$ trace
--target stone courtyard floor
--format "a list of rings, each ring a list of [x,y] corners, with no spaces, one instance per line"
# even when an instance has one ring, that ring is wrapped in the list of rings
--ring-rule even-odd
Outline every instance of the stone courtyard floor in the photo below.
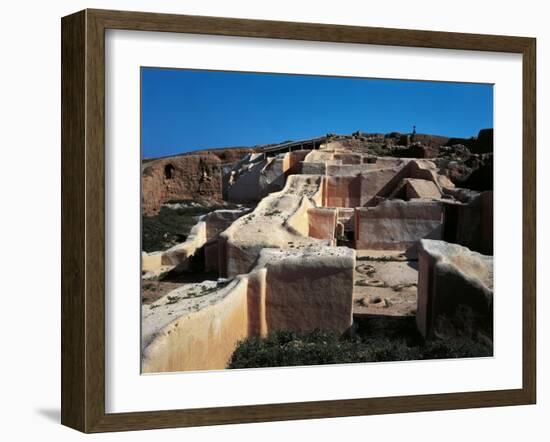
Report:
[[[414,316],[416,312],[418,268],[418,262],[407,258],[403,253],[394,251],[380,251],[358,250],[355,274],[353,300],[354,298],[353,313],[355,317],[384,316],[401,317]]]

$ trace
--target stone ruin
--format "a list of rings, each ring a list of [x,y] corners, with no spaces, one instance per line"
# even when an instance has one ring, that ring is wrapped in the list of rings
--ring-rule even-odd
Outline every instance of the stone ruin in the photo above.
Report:
[[[493,232],[492,191],[477,192],[456,187],[436,161],[429,159],[378,157],[352,151],[343,140],[329,138],[317,148],[292,150],[271,155],[259,153],[247,154],[220,178],[219,187],[230,201],[256,203],[255,209],[214,211],[200,218],[185,242],[162,252],[142,253],[143,280],[150,280],[174,271],[188,272],[190,260],[200,257],[205,270],[218,274],[219,280],[185,284],[142,308],[142,372],[155,372],[225,368],[237,342],[249,336],[264,336],[271,331],[290,330],[306,333],[318,329],[331,331],[340,335],[352,332],[354,316],[416,316],[417,328],[423,336],[429,336],[440,316],[452,316],[463,303],[492,319],[492,274]],[[211,177],[218,164],[199,158],[192,160]],[[146,180],[161,179],[144,167],[144,190],[155,187]],[[172,160],[163,160],[158,169],[178,163]],[[194,177],[190,182],[195,186],[199,183]]]

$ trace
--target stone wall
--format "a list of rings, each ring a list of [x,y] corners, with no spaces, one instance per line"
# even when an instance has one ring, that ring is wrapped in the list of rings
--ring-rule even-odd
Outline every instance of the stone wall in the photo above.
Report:
[[[432,181],[412,178],[407,178],[409,179],[405,179],[406,195],[407,199],[419,198],[422,199],[437,199],[441,198],[441,193],[439,189],[436,184]]]
[[[356,176],[326,176],[324,179],[324,206],[331,207],[357,207],[361,205],[362,187],[362,175]]]
[[[154,252],[150,253],[142,252],[141,259],[141,263],[142,272],[155,272],[161,268],[162,264],[162,252]]]
[[[444,237],[442,238],[446,241],[459,244],[467,247],[475,251],[488,255],[493,255],[493,191],[487,191],[475,196],[467,203],[446,202],[444,205],[445,219]]]
[[[333,241],[335,237],[335,233],[338,213],[337,209],[325,208],[310,208],[307,213],[309,228],[308,236],[315,238]]]
[[[419,168],[412,162],[400,161],[383,161],[379,164],[343,165],[327,165],[327,174],[324,178],[325,206],[332,207],[359,207],[373,205],[377,196],[387,197],[399,186],[402,180],[417,175],[433,180],[432,171]]]
[[[355,229],[356,249],[385,250],[397,250],[414,252],[414,246],[417,241],[424,238],[433,239],[441,239],[442,235],[443,211],[441,203],[437,202],[387,200],[376,206],[356,209],[355,216]]]
[[[280,154],[275,157],[266,158],[261,154],[257,154],[250,156],[249,160],[239,163],[234,170],[234,178],[229,186],[227,191],[228,199],[235,202],[257,202],[268,194],[282,190],[285,185],[287,177],[292,174],[297,174],[302,172],[302,168],[301,164],[304,159],[310,152],[309,150],[299,150]]]
[[[227,193],[229,201],[238,202],[255,202],[260,200],[262,196],[261,188],[259,184],[260,182],[260,176],[263,169],[267,165],[267,160],[261,160],[250,164],[246,170],[238,175],[228,188]]]
[[[298,250],[263,249],[256,266],[250,273],[236,277],[229,285],[201,298],[202,305],[196,311],[192,299],[173,301],[176,296],[168,294],[151,305],[142,305],[143,326],[142,331],[142,371],[147,373],[173,371],[219,369],[225,368],[238,342],[248,336],[264,336],[271,331],[287,330],[305,333],[320,329],[340,334],[347,332],[352,325],[352,313],[355,252],[349,248],[321,247]]]
[[[465,247],[440,241],[421,240],[418,248],[419,266],[418,295],[416,319],[418,329],[423,336],[428,336],[437,320],[443,316],[451,318],[457,313],[459,306],[467,306],[475,312],[488,320],[492,320],[493,299],[493,258],[471,251]]]
[[[259,186],[261,198],[267,195],[270,193],[279,191],[283,189],[286,181],[285,166],[284,155],[280,155],[280,156],[268,158],[265,166],[261,172],[259,178],[258,186]]]
[[[250,209],[232,210],[221,209],[213,211],[201,217],[201,221],[206,222],[206,239],[209,240],[216,238],[219,234],[229,227],[234,221],[247,213]]]
[[[203,221],[199,221],[191,230],[185,242],[174,246],[162,253],[162,265],[176,267],[180,270],[189,270],[189,259],[207,242],[207,224]]]
[[[232,224],[229,228],[220,235],[219,249],[220,259],[219,265],[221,276],[230,277],[250,271],[263,248],[288,248],[303,244],[310,244],[320,241],[308,236],[309,230],[307,211],[315,205],[320,203],[322,197],[321,186],[321,177],[301,174],[290,175],[283,190],[269,195],[261,200],[252,213],[245,215]]]
[[[152,253],[142,253],[142,270],[152,272],[158,272],[162,266],[173,268],[176,267],[179,270],[189,271],[190,258],[194,256],[200,249],[204,247],[205,255],[205,270],[210,271],[218,269],[218,260],[217,256],[218,252],[218,235],[225,230],[236,220],[245,214],[247,210],[217,210],[204,215],[200,218],[198,223],[193,226],[185,242],[176,245],[165,251],[161,251]]]
[[[293,151],[288,153],[284,155],[284,163],[283,167],[284,173],[288,175],[302,173],[301,169],[303,161],[311,151],[309,150],[299,150]]]
[[[311,253],[267,249],[262,255],[259,265],[265,265],[267,270],[266,281],[266,322],[268,331],[275,330],[290,330],[305,333],[318,329],[332,331],[338,334],[344,334],[352,326],[353,276],[355,261],[355,253],[352,249],[342,248],[333,248],[329,254],[329,248],[318,254],[314,249]]]
[[[349,153],[343,153],[339,152],[334,154],[334,159],[336,160],[340,160],[342,164],[347,165],[358,164],[362,164],[362,156],[361,154]]]
[[[248,280],[243,278],[236,280],[226,288],[218,300],[198,311],[185,313],[180,315],[169,314],[174,305],[166,302],[162,299],[156,303],[157,307],[151,313],[146,310],[151,308],[148,304],[141,307],[144,311],[142,345],[143,349],[142,364],[142,372],[147,373],[196,370],[221,369],[225,368],[237,342],[248,336]]]
[[[302,162],[302,173],[305,174],[326,175],[326,164],[321,162],[304,162],[306,161]]]

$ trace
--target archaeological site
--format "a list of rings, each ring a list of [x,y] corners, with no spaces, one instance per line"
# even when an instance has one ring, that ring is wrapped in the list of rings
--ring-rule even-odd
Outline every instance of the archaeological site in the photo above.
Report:
[[[270,145],[196,151],[142,161],[142,373],[340,363],[492,356],[493,286],[493,129],[484,129],[472,138],[457,138],[413,133],[378,133],[328,134],[315,138]]]

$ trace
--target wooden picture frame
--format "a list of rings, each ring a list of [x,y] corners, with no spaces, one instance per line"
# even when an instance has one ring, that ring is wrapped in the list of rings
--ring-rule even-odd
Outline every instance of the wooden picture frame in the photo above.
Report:
[[[62,338],[62,424],[86,432],[97,432],[333,417],[528,404],[536,403],[536,311],[535,307],[536,267],[536,40],[532,38],[332,25],[99,10],[84,10],[62,19]],[[412,47],[504,52],[521,54],[523,59],[523,384],[520,389],[291,403],[109,414],[105,412],[105,172],[105,29],[114,29],[167,32],[384,45]]]

